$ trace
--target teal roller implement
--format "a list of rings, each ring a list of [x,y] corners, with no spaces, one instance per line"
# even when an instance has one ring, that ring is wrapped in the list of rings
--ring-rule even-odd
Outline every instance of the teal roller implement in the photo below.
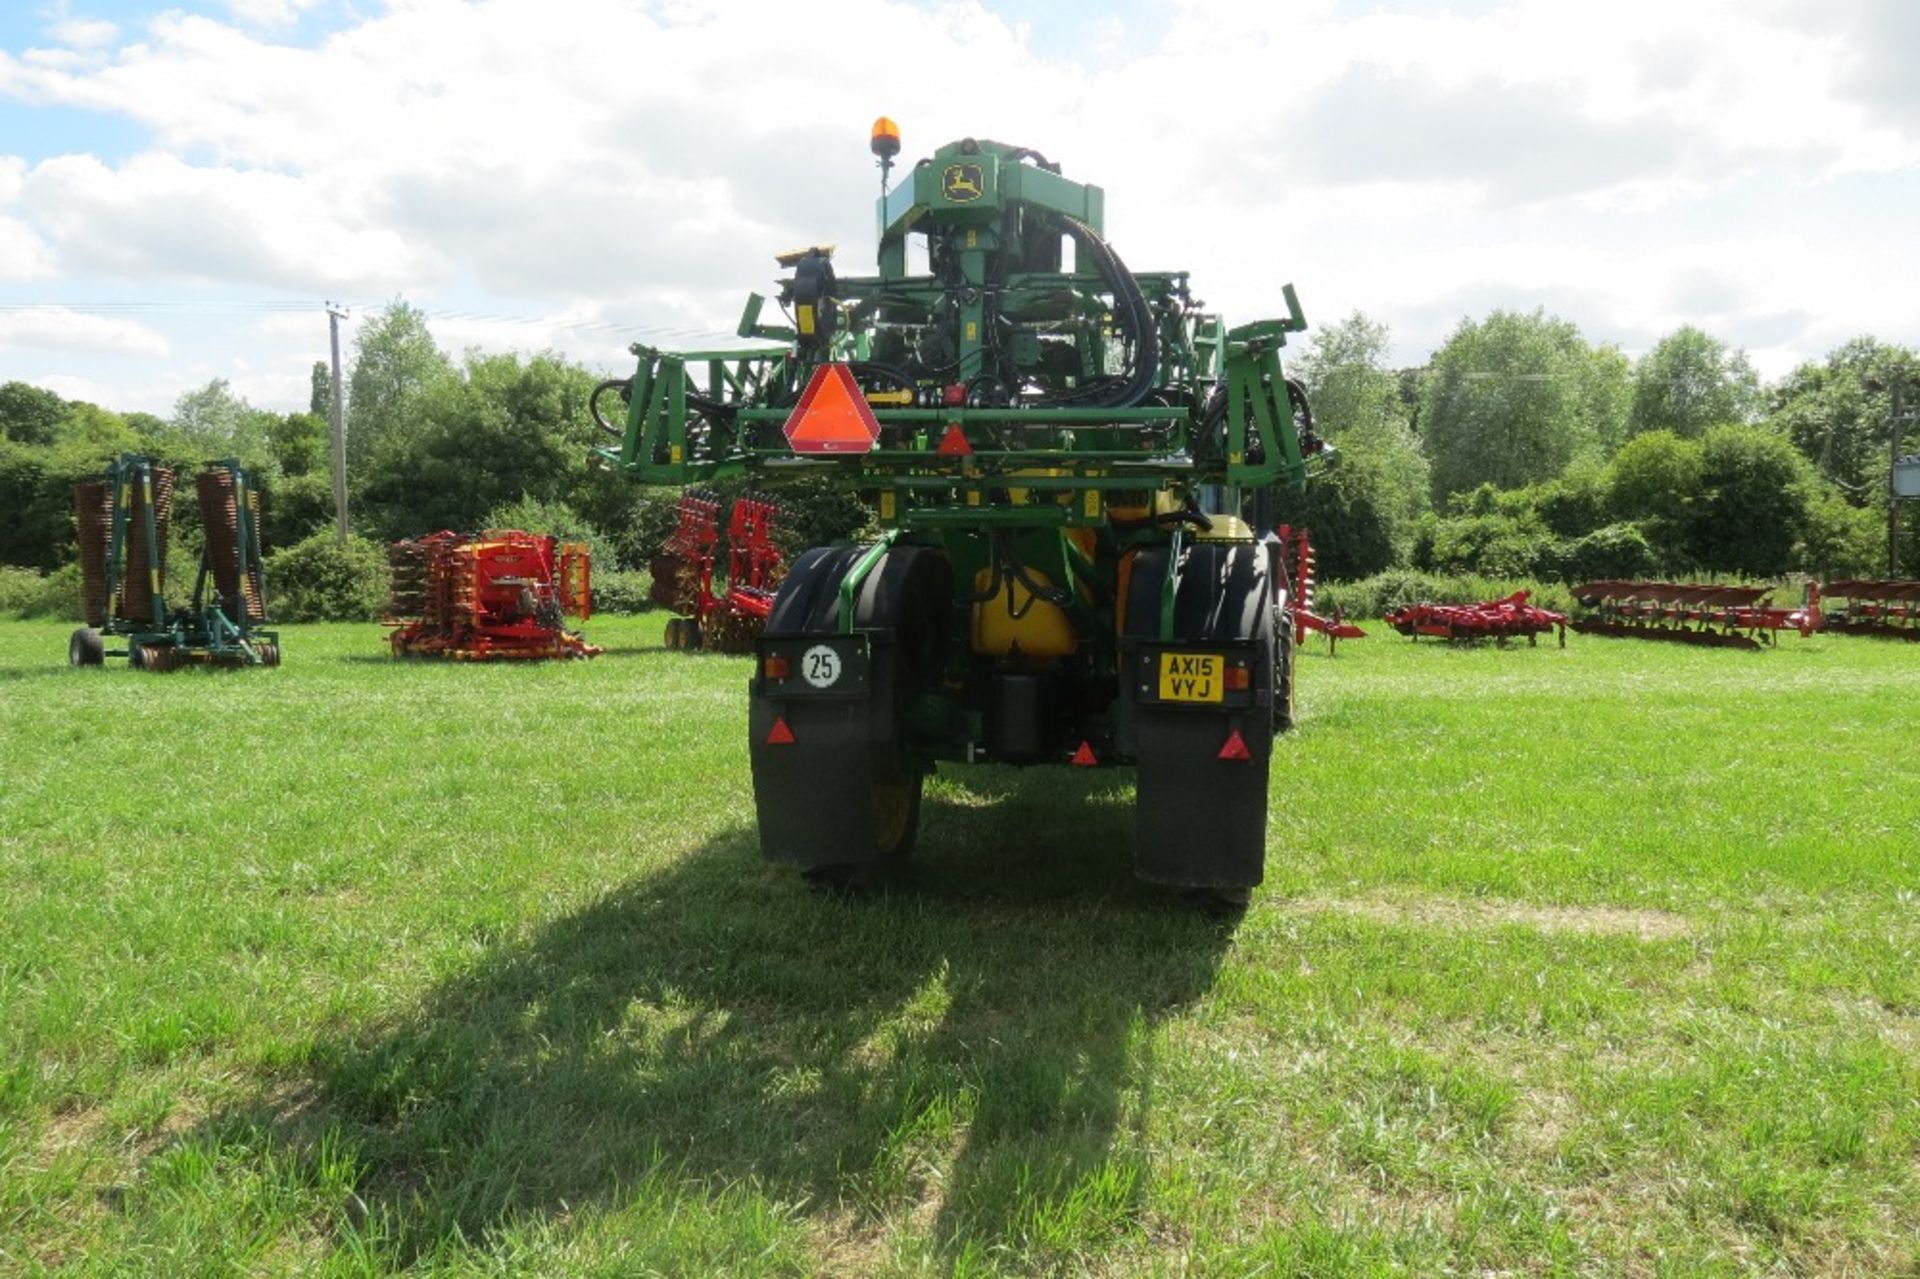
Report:
[[[230,666],[277,666],[281,658],[277,632],[267,629],[266,588],[259,532],[260,496],[246,471],[232,459],[207,463],[195,480],[204,544],[190,605],[171,609],[166,601],[167,545],[171,523],[175,477],[171,469],[139,455],[122,455],[99,478],[77,485],[75,495],[85,623],[70,637],[69,662],[75,666],[101,665],[107,657],[125,657],[135,669],[162,673],[191,663]]]

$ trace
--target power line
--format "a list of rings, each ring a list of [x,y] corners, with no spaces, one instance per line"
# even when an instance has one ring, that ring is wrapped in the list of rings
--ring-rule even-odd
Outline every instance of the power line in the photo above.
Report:
[[[255,315],[274,314],[305,314],[326,306],[339,305],[362,311],[378,312],[382,305],[363,302],[329,303],[318,300],[276,299],[268,300],[200,301],[170,301],[158,300],[66,302],[58,301],[0,302],[0,313],[58,312],[108,318],[230,313]],[[575,320],[553,315],[533,316],[488,312],[416,308],[426,319],[444,322],[536,327],[574,332],[648,336],[659,339],[716,335],[728,331],[719,327],[691,326],[666,327],[637,324],[620,320]]]

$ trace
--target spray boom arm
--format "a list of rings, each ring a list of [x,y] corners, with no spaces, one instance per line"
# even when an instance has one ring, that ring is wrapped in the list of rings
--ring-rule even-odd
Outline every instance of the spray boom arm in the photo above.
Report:
[[[766,298],[750,295],[737,333],[781,345],[676,353],[635,345],[636,373],[596,389],[593,416],[612,439],[598,455],[645,482],[681,485],[741,474],[837,473],[875,498],[883,523],[1099,523],[1108,493],[1218,485],[1302,485],[1318,444],[1303,390],[1283,374],[1278,351],[1306,323],[1291,285],[1283,289],[1287,315],[1230,329],[1191,294],[1186,272],[1135,273],[1103,237],[1104,195],[1099,187],[1070,181],[1038,151],[968,138],[939,149],[878,200],[878,274],[838,276],[829,245],[779,255],[781,324],[765,323]],[[808,445],[823,429],[852,444],[822,450]],[[611,416],[601,406],[617,392],[624,411]]]

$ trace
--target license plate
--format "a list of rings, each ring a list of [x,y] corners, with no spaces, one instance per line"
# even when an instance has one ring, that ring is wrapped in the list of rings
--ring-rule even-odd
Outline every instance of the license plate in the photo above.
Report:
[[[1219,702],[1223,701],[1225,657],[1219,654],[1162,652],[1157,690],[1162,701],[1194,702]]]

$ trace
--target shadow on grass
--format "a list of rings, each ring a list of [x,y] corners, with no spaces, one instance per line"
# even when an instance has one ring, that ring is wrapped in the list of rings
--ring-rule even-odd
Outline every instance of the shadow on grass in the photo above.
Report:
[[[1209,990],[1235,925],[1199,916],[1131,878],[1131,787],[1061,770],[969,770],[968,781],[930,789],[915,868],[896,891],[847,901],[809,891],[792,872],[761,864],[752,830],[735,830],[478,961],[389,1023],[316,1047],[307,1080],[207,1123],[206,1140],[313,1150],[325,1141],[357,1152],[359,1195],[396,1263],[463,1246],[505,1223],[623,1201],[620,1188],[661,1177],[696,1206],[717,1189],[743,1185],[797,1211],[842,1223],[910,1219],[951,1256],[1003,1245],[1045,1251],[1050,1240],[1089,1244],[1131,1219],[1147,1180],[1141,1143],[1126,1138],[1152,1106],[1151,1027]]]
[[[196,663],[159,674],[134,669],[122,658],[112,658],[104,665],[77,669],[69,665],[63,652],[44,666],[0,666],[0,680],[56,679],[90,680],[94,679],[131,681],[130,687],[143,688],[156,680],[245,678],[248,668],[235,668]]]
[[[76,671],[69,667],[63,654],[56,659],[50,659],[46,666],[0,666],[0,680],[22,680],[48,678],[78,678],[93,677],[93,671]]]
[[[328,659],[351,663],[436,665],[459,666],[468,664],[454,659],[425,655],[412,655],[397,658],[383,640],[381,649],[376,653],[351,653]],[[617,659],[659,655],[671,651],[659,645],[628,644],[604,647],[594,658],[585,660]],[[690,653],[683,656],[685,660],[696,661],[724,657],[747,659],[747,654],[724,654]],[[497,659],[495,665],[509,665],[513,659]],[[536,661],[548,659],[528,659]]]

